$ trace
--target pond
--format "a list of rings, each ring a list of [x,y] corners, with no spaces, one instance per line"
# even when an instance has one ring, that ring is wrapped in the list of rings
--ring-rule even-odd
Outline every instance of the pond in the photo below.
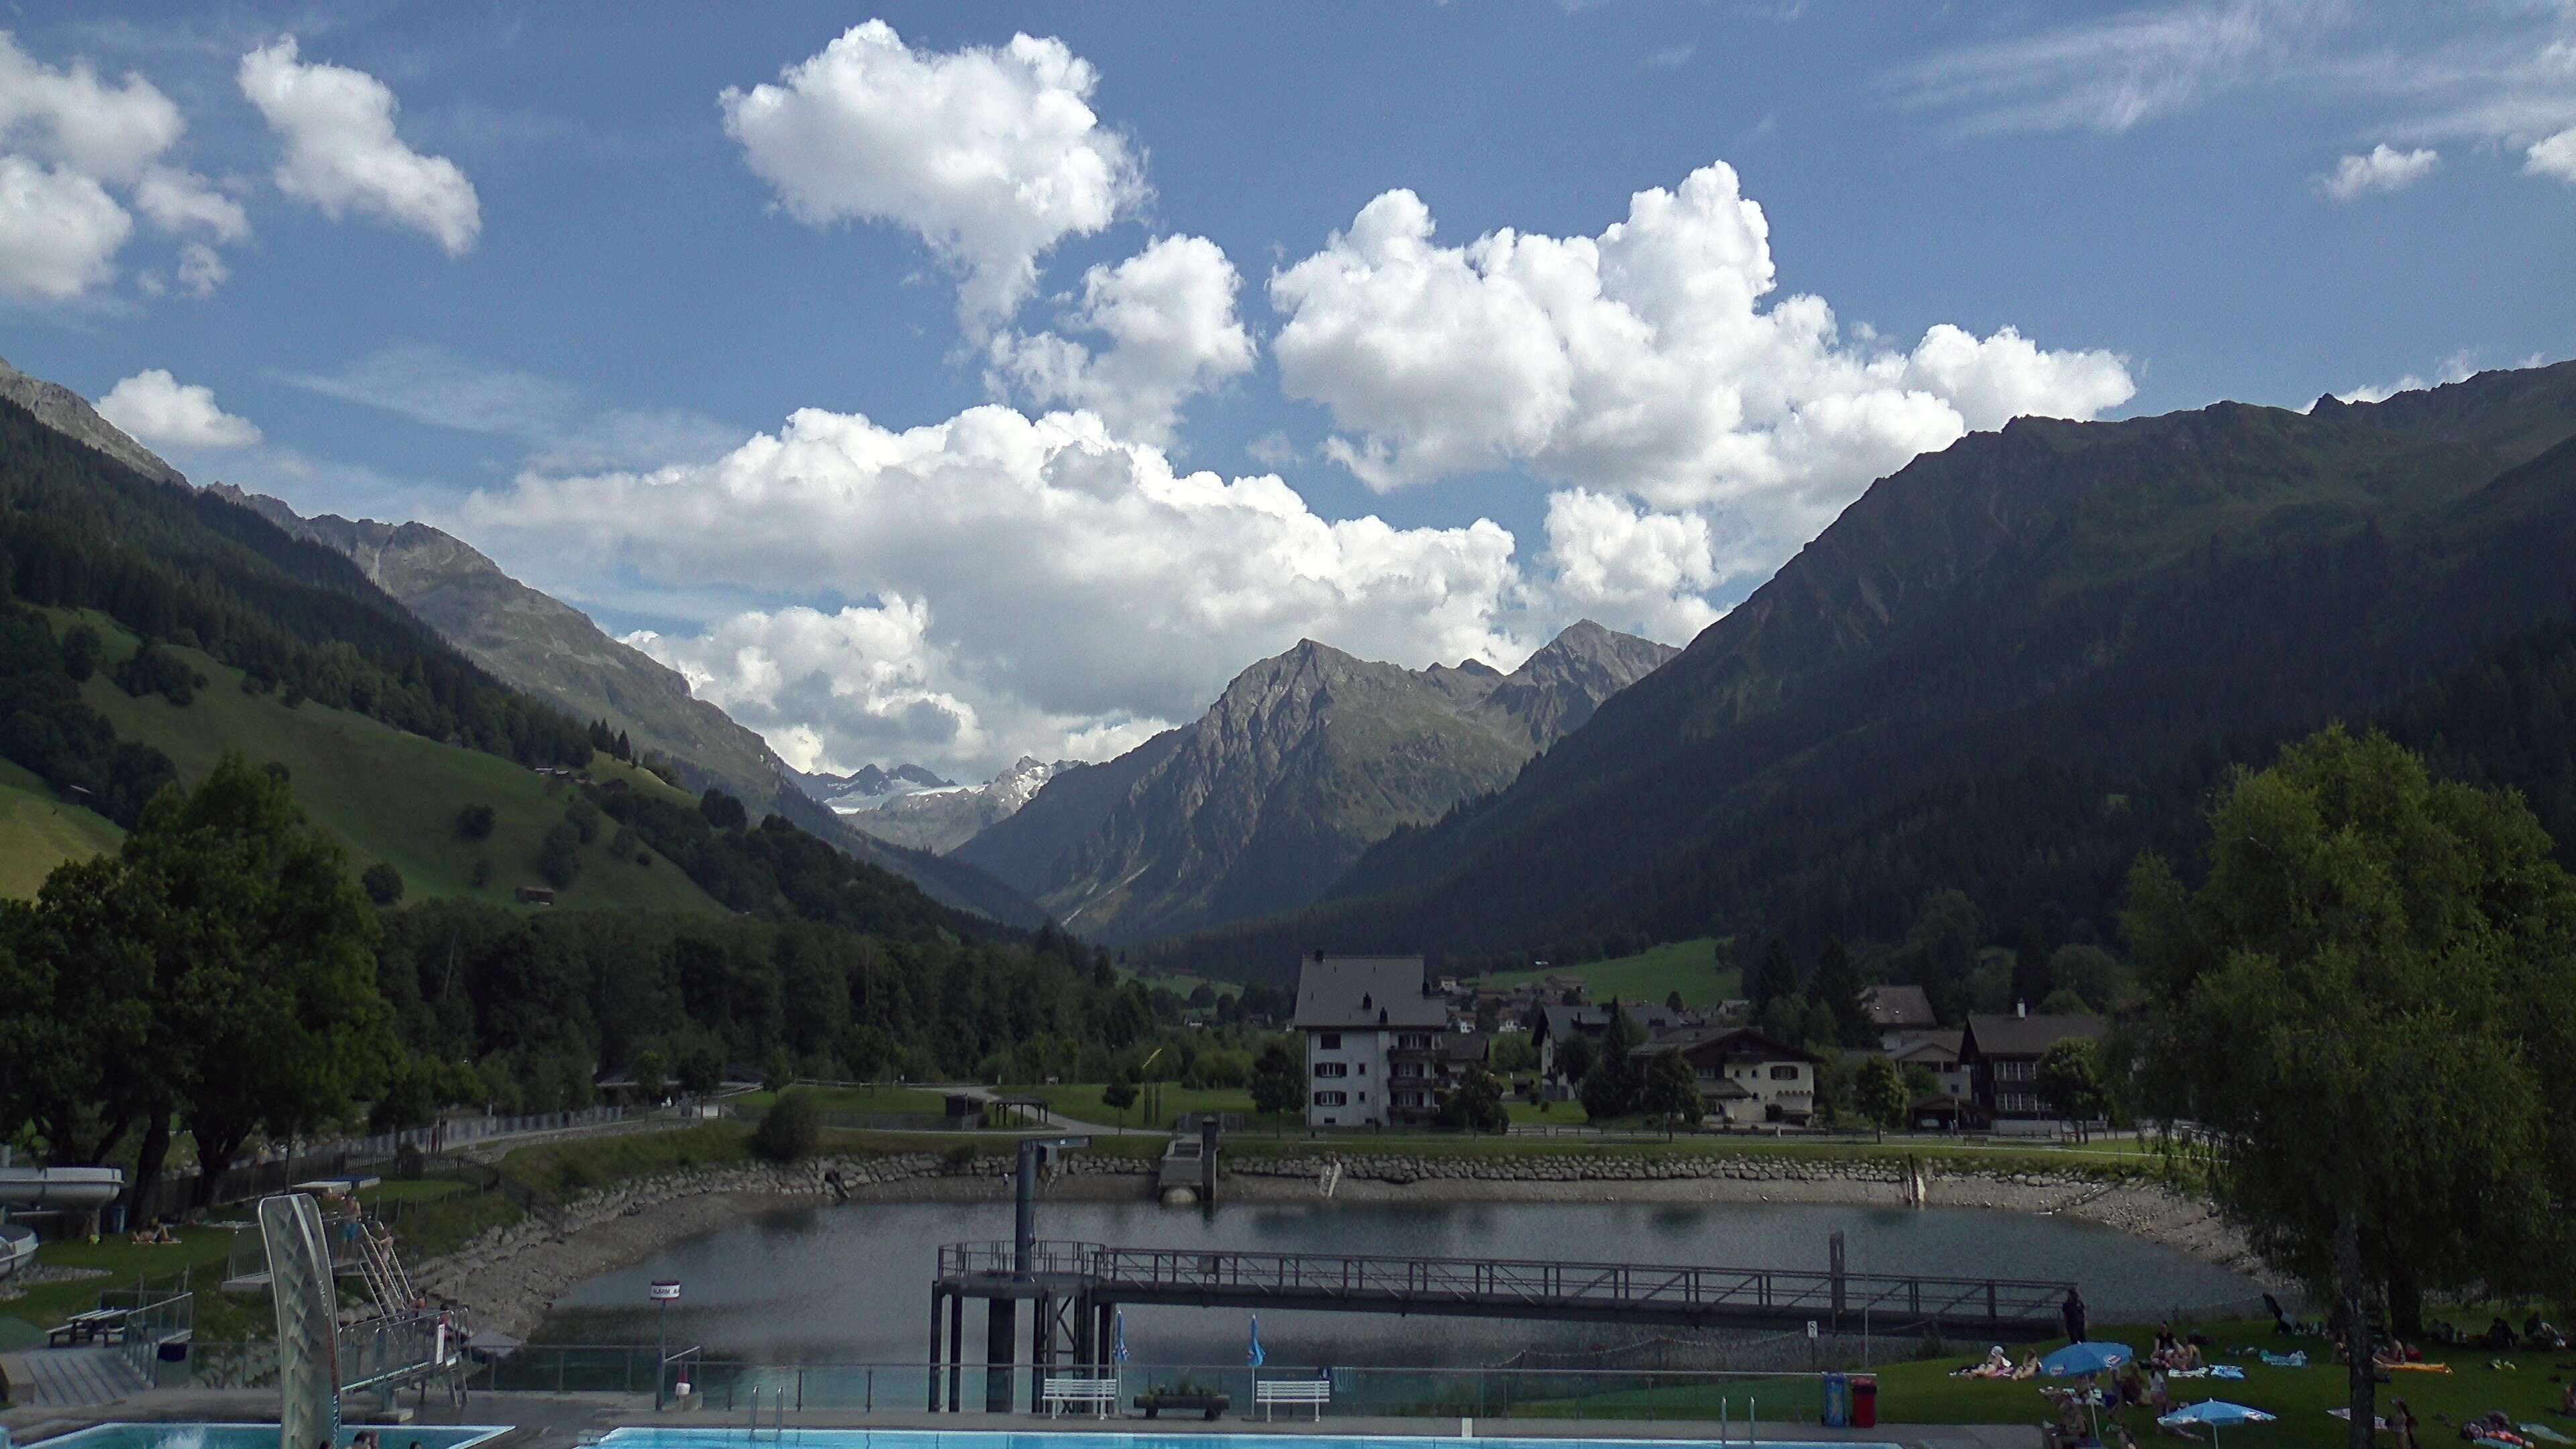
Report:
[[[1229,1204],[1207,1213],[1137,1203],[1041,1203],[1039,1236],[1132,1246],[1824,1269],[1831,1233],[1845,1233],[1850,1272],[2078,1281],[2098,1323],[2140,1320],[2173,1310],[2242,1305],[2262,1291],[2255,1281],[2092,1223],[2003,1212],[1793,1204],[1335,1203]],[[1002,1199],[970,1204],[853,1204],[763,1215],[674,1246],[631,1267],[584,1283],[561,1298],[537,1337],[554,1343],[654,1343],[657,1329],[646,1288],[656,1279],[680,1280],[684,1294],[666,1323],[670,1343],[768,1362],[921,1364],[928,1354],[929,1289],[942,1243],[1009,1238],[1013,1208]],[[1263,1348],[1272,1363],[1495,1364],[1526,1348],[1609,1351],[1654,1332],[1614,1326],[1302,1311],[1261,1314]],[[1126,1311],[1129,1353],[1136,1364],[1241,1363],[1249,1316],[1240,1310],[1137,1306]],[[980,1309],[967,1332],[969,1361],[980,1354]]]

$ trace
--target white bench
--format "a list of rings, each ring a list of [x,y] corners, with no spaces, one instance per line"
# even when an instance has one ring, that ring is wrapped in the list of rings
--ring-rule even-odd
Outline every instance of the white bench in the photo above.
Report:
[[[1092,1410],[1097,1417],[1108,1417],[1115,1409],[1120,1385],[1116,1378],[1049,1376],[1041,1382],[1041,1406],[1052,1417],[1068,1408]]]
[[[1255,1384],[1255,1404],[1262,1409],[1265,1420],[1269,1420],[1275,1405],[1313,1406],[1316,1418],[1320,1421],[1321,1408],[1331,1400],[1331,1381],[1322,1377],[1311,1378],[1257,1380]]]

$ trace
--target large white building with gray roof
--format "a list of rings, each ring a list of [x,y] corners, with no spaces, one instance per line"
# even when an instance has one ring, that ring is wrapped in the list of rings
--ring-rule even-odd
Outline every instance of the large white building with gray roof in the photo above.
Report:
[[[1294,1025],[1305,1037],[1308,1082],[1307,1123],[1311,1127],[1381,1126],[1427,1122],[1437,1109],[1436,1086],[1444,1069],[1442,1036],[1448,1025],[1447,1002],[1429,986],[1421,956],[1333,956],[1318,952],[1301,961]]]

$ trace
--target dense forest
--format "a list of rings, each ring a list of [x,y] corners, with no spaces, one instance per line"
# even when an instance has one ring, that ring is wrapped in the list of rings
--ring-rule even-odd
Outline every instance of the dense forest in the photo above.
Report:
[[[26,410],[0,400],[0,582],[28,605],[100,610],[144,639],[189,644],[244,670],[258,685],[362,713],[404,730],[533,764],[587,762],[592,742],[582,722],[497,684],[369,582],[352,562],[326,547],[294,539],[251,511],[222,498],[150,479],[38,422]]]

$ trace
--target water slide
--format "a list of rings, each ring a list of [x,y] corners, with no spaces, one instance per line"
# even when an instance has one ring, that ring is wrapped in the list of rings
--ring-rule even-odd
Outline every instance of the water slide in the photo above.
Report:
[[[111,1202],[125,1189],[124,1175],[120,1169],[91,1167],[7,1167],[0,1167],[0,1217],[9,1209],[28,1210],[96,1209]],[[0,1222],[0,1278],[7,1278],[34,1257],[38,1242],[33,1230]]]

